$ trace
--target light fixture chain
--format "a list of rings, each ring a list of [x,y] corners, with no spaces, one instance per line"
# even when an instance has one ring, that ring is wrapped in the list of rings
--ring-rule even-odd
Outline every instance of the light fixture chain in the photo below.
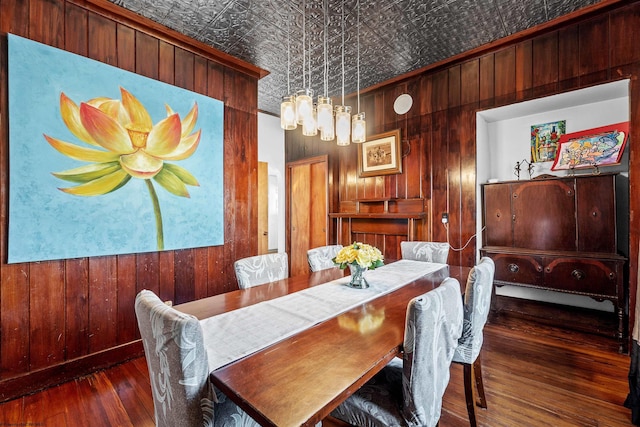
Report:
[[[360,105],[360,36],[359,38],[360,30],[360,0],[357,0],[357,110],[359,114],[361,112]]]
[[[344,83],[345,79],[344,78],[345,74],[344,63],[344,53],[345,47],[344,49],[345,43],[344,38],[345,28],[344,5],[344,0],[342,1],[341,10],[341,18],[342,46],[341,60],[342,76],[342,105],[344,106],[345,105],[344,98]]]
[[[302,50],[303,56],[303,65],[302,70],[303,84],[303,88],[306,88],[306,76],[305,72],[306,66],[306,4],[305,0],[303,0],[302,4],[303,14],[302,31],[303,30],[302,40],[303,52]]]

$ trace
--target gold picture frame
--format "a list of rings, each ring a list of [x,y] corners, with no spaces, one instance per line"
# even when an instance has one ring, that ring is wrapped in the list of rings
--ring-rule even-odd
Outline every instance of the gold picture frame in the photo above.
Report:
[[[368,137],[366,142],[359,144],[358,157],[358,176],[362,178],[375,176],[397,174],[402,173],[402,160],[400,146],[401,142],[400,133],[400,128],[390,131]]]

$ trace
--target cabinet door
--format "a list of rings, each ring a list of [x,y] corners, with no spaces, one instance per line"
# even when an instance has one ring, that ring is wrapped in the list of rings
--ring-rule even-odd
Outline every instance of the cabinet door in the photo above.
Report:
[[[510,184],[491,184],[483,186],[484,216],[484,224],[486,228],[484,232],[484,246],[512,246],[513,242],[511,212],[511,188]]]
[[[577,204],[578,250],[585,252],[593,252],[616,253],[616,221],[615,198],[615,175],[610,175],[576,178]]]
[[[577,245],[575,206],[575,187],[573,179],[552,179],[554,180],[530,181],[512,184],[512,196],[514,247],[519,247],[540,250],[576,251]]]

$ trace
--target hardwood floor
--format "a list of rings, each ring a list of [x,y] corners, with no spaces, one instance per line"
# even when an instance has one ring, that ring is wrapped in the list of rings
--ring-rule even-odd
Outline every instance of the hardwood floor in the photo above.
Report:
[[[486,326],[483,350],[483,370],[488,409],[477,411],[478,425],[491,427],[538,426],[630,426],[630,411],[622,406],[628,392],[627,376],[629,365],[629,356],[618,354],[616,341],[609,338],[555,328],[512,315],[498,315]],[[111,426],[153,426],[153,405],[145,359],[141,358],[35,394],[10,401],[0,405],[0,426]],[[454,364],[451,369],[451,380],[444,398],[440,427],[467,427],[468,423],[462,383],[462,367]],[[341,424],[326,420],[325,426],[334,427]]]

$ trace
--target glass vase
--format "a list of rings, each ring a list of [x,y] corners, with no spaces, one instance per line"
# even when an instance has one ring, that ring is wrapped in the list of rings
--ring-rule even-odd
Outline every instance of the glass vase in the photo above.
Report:
[[[367,269],[366,267],[362,267],[358,264],[348,264],[351,272],[351,277],[350,281],[347,285],[353,288],[363,289],[369,287],[369,285],[365,279],[364,274]]]

